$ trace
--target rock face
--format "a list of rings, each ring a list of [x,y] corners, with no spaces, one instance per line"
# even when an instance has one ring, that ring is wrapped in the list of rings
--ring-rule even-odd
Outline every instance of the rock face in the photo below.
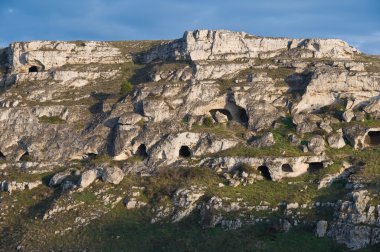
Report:
[[[247,58],[270,57],[282,51],[297,49],[304,49],[310,52],[313,57],[320,58],[326,57],[333,58],[350,58],[356,50],[343,41],[334,39],[303,39],[271,38],[265,38],[257,37],[241,32],[234,32],[219,30],[220,31],[199,30],[194,31],[189,31],[185,33],[183,39],[185,43],[184,49],[185,55],[194,61],[203,60],[233,60],[241,58]]]
[[[349,195],[351,199],[348,201],[340,201],[336,209],[335,216],[335,222],[333,222],[327,234],[329,236],[335,239],[340,243],[344,243],[349,248],[354,250],[362,248],[370,244],[374,245],[380,242],[379,231],[379,226],[380,220],[376,217],[380,208],[379,206],[372,206],[368,204],[370,199],[366,190],[359,190]]]
[[[267,172],[264,173],[270,175],[265,177],[266,179],[275,180],[279,180],[284,177],[295,177],[305,173],[310,169],[310,164],[319,164],[323,167],[324,163],[327,165],[329,162],[328,158],[324,156],[302,156],[298,157],[266,157],[258,158],[234,157],[206,158],[200,163],[217,171],[231,171],[240,165],[245,164],[255,168],[259,171],[264,167]],[[261,173],[263,176],[264,174],[262,171]]]
[[[14,172],[23,172],[29,175],[49,173],[54,174],[49,183],[53,187],[59,186],[68,196],[77,189],[83,191],[92,189],[91,185],[97,178],[113,185],[126,186],[121,181],[130,174],[141,176],[155,176],[165,169],[197,168],[217,173],[219,187],[249,186],[254,183],[273,183],[308,173],[316,175],[323,169],[324,176],[309,182],[320,189],[332,185],[334,181],[346,180],[357,171],[355,167],[364,167],[361,163],[331,171],[328,165],[356,155],[344,152],[351,147],[359,151],[374,148],[380,144],[379,112],[380,64],[378,59],[361,53],[343,41],[336,39],[300,39],[259,37],[241,32],[218,30],[186,31],[182,38],[169,41],[96,42],[90,41],[65,42],[39,41],[13,43],[0,51],[0,168],[1,190],[9,192],[39,186],[33,182],[16,182]],[[217,196],[203,197],[207,188],[182,184],[166,194],[171,199],[151,207],[137,192],[115,198],[114,203],[123,200],[127,210],[148,205],[156,215],[151,222],[167,219],[176,223],[199,208],[202,225],[209,228],[219,224],[226,229],[237,229],[247,221],[242,217],[228,219],[222,216],[222,212],[237,212],[243,208],[236,202],[229,204]],[[378,206],[370,206],[365,192],[357,192],[357,186],[348,200],[339,202],[333,222],[318,222],[316,235],[320,237],[327,235],[355,250],[379,242]],[[283,206],[286,213],[309,207],[294,202],[277,206],[277,210]],[[283,218],[279,230],[287,231],[296,221]],[[244,211],[275,209],[261,204],[254,207],[244,206]],[[307,185],[298,192],[306,193]],[[108,203],[112,197],[103,195]]]
[[[176,209],[176,210],[172,218],[172,222],[177,222],[181,220],[187,216],[194,210],[197,205],[196,204],[200,197],[204,196],[204,190],[203,188],[199,188],[192,186],[194,187],[192,187],[188,189],[180,189],[175,193],[174,198],[174,205]]]
[[[105,42],[95,42],[91,41],[75,43],[44,41],[34,41],[30,42],[12,43],[9,50],[11,69],[12,73],[27,73],[32,66],[36,66],[38,71],[43,71],[63,66],[67,64],[89,64],[102,62],[102,64],[112,64],[124,62],[121,52],[116,48],[111,46]],[[91,53],[91,57],[87,56]]]

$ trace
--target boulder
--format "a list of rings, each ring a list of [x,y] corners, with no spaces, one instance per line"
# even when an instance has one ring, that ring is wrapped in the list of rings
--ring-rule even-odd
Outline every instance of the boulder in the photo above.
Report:
[[[343,132],[341,129],[328,136],[327,141],[330,147],[333,148],[339,149],[344,147],[346,144],[343,137]]]
[[[271,104],[265,101],[254,101],[256,102],[251,102],[247,107],[248,118],[249,118],[248,124],[250,129],[255,131],[259,131],[267,129],[271,127],[274,122],[282,116],[282,112],[281,114],[278,109]]]
[[[228,122],[228,119],[227,115],[224,114],[218,111],[216,111],[214,115],[214,117],[217,123],[224,123]]]
[[[318,129],[318,123],[322,122],[322,118],[312,114],[294,114],[293,117],[293,123],[296,125],[297,133],[301,134],[313,132]]]
[[[363,108],[364,111],[369,114],[376,118],[379,118],[380,116],[380,99],[378,98],[370,100],[368,104]]]
[[[273,134],[271,132],[267,132],[269,133],[266,133],[260,137],[251,142],[251,145],[257,148],[261,148],[273,146],[276,143]]]
[[[84,171],[81,176],[79,182],[79,186],[83,188],[85,188],[87,187],[95,181],[98,177],[98,171],[94,169],[89,170],[85,171]]]
[[[282,225],[282,230],[285,232],[289,232],[292,226],[290,222],[288,220],[284,219],[283,218]]]
[[[103,181],[109,183],[115,184],[115,185],[120,183],[123,179],[124,177],[124,173],[120,168],[114,167],[107,167],[103,170],[102,179]]]
[[[343,114],[342,116],[344,121],[349,122],[355,117],[355,115],[353,111],[351,110],[346,110]]]
[[[325,141],[323,137],[318,135],[316,135],[311,138],[308,143],[308,146],[307,146],[309,150],[317,155],[318,155],[322,154],[325,150]]]
[[[53,187],[58,185],[62,183],[66,178],[67,178],[72,174],[68,171],[63,171],[65,172],[60,172],[55,174],[50,180],[49,182],[49,186]]]
[[[318,220],[315,231],[315,235],[318,237],[324,237],[327,231],[327,228],[328,222],[324,220],[320,220],[319,222]]]

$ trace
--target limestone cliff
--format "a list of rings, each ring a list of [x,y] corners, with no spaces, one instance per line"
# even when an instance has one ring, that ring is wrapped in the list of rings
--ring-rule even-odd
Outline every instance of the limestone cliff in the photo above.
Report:
[[[211,171],[231,186],[251,185],[265,179],[280,183],[285,179],[311,175],[318,180],[333,163],[351,162],[354,167],[364,165],[345,152],[335,156],[334,151],[373,148],[379,144],[380,126],[378,113],[380,84],[380,58],[368,56],[339,39],[301,39],[258,37],[244,33],[221,30],[186,31],[181,39],[167,41],[143,41],[109,42],[81,41],[70,42],[48,41],[16,42],[0,51],[0,149],[2,190],[10,192],[41,185],[11,181],[8,175],[17,170],[32,174],[55,173],[51,186],[61,185],[64,191],[73,191],[90,186],[97,179],[118,185],[126,173],[132,176],[155,176],[165,169],[200,167]],[[234,229],[242,223],[224,220],[222,215],[209,215],[215,211],[234,212],[234,208],[224,206],[218,196],[197,205],[206,188],[193,186],[172,192],[173,205],[167,208],[151,205],[156,216],[152,223],[167,218],[178,221],[197,209],[201,209],[202,218],[208,218],[207,226],[223,225]],[[342,233],[350,225],[358,225],[340,216],[335,218],[330,227],[329,236],[355,249],[380,242],[379,221],[370,221],[375,227],[364,234],[366,242],[357,242],[354,232],[345,240]],[[338,179],[351,179],[352,171],[335,173],[324,179],[323,186]],[[127,208],[146,207],[147,203],[132,197],[125,202]],[[47,219],[60,211],[57,205],[43,215]],[[78,166],[78,175],[58,171]],[[266,208],[261,206],[245,206],[244,211]],[[337,212],[345,210],[340,200],[336,205]],[[303,209],[315,209],[315,204],[308,202]],[[380,208],[373,208],[373,215],[378,217]],[[318,186],[312,181],[310,187]],[[353,195],[357,188],[351,187]],[[80,180],[71,179],[80,175]]]

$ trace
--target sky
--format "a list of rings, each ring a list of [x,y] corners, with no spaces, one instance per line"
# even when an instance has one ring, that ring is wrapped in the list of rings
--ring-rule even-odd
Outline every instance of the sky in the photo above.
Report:
[[[365,53],[380,55],[380,0],[0,0],[0,46],[5,46],[14,41],[45,40],[124,40],[169,39],[180,38],[185,30],[204,29],[224,29],[236,31],[244,31],[251,34],[262,36],[305,38],[315,37],[322,38],[339,38],[345,40]]]

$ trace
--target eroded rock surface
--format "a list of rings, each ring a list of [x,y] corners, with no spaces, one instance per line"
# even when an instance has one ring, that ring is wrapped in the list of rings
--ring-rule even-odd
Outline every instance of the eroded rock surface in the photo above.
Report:
[[[365,55],[339,39],[299,39],[260,37],[244,33],[221,30],[198,30],[185,32],[182,38],[169,41],[96,42],[90,41],[65,42],[39,41],[13,43],[0,51],[0,175],[2,191],[9,192],[52,190],[51,202],[41,214],[43,221],[56,227],[55,217],[76,211],[78,216],[65,222],[65,228],[56,232],[62,234],[73,228],[82,227],[94,219],[99,218],[123,200],[126,210],[144,208],[155,214],[151,222],[178,222],[195,213],[199,213],[202,226],[211,228],[219,225],[225,229],[238,229],[244,225],[270,222],[269,218],[256,214],[262,212],[281,214],[281,219],[272,229],[291,233],[291,228],[303,222],[302,213],[322,207],[335,208],[333,221],[317,221],[316,232],[317,237],[328,236],[354,250],[379,243],[379,206],[371,203],[371,195],[364,187],[373,184],[376,177],[376,165],[370,164],[368,174],[363,172],[370,160],[359,151],[375,150],[380,143],[379,103],[380,79],[380,62],[378,58]],[[288,195],[309,194],[318,195],[333,188],[335,183],[344,183],[345,196],[338,195],[334,202],[307,202],[285,201],[270,203],[263,199],[253,204],[242,198],[232,199],[212,194],[216,186],[228,196],[228,190],[249,190],[251,186],[273,184],[296,190]],[[155,177],[169,180],[169,188],[137,186],[129,188],[130,176],[146,183],[159,184]],[[217,177],[206,185],[179,183],[193,179],[204,184],[207,178],[195,179],[191,169],[197,169],[202,175],[206,169]],[[332,171],[331,164],[348,160],[352,163]],[[165,177],[165,172],[180,173],[181,169],[190,169],[179,177]],[[293,179],[304,174],[310,175],[313,179]],[[1,208],[5,217],[11,208]],[[359,183],[351,183],[354,177]],[[24,175],[29,179],[17,178]]]

